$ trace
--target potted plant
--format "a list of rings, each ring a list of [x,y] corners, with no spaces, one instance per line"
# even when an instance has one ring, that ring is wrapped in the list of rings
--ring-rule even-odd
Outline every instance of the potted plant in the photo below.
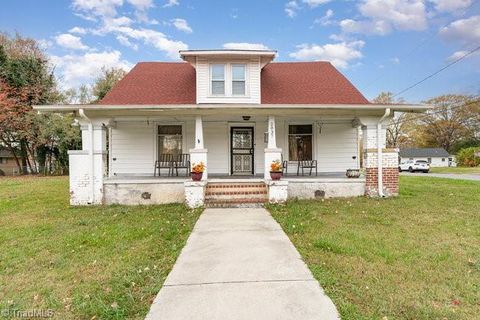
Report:
[[[282,165],[280,161],[281,160],[276,160],[271,163],[271,167],[270,174],[272,180],[280,180],[280,179],[282,175]]]
[[[197,164],[194,163],[192,167],[191,174],[192,180],[195,181],[199,181],[202,179],[203,173],[205,169],[205,166],[203,162],[201,162]]]
[[[360,176],[360,170],[358,169],[347,169],[346,174],[347,177],[350,178],[359,178]]]

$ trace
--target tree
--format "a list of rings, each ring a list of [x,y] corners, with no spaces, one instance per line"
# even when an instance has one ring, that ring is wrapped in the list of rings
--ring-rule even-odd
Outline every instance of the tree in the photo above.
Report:
[[[449,152],[453,150],[453,146],[463,140],[475,139],[480,132],[480,99],[477,97],[462,95],[456,95],[451,94],[440,96],[429,100],[424,103],[435,107],[431,110],[427,111],[424,116],[419,117],[417,129],[418,131],[418,145],[424,147],[442,147]]]
[[[109,69],[102,68],[102,74],[96,80],[94,84],[92,89],[92,93],[94,98],[94,102],[98,102],[105,97],[105,96],[113,87],[113,86],[125,76],[126,72],[125,70],[118,68],[113,68],[113,67]]]
[[[406,144],[409,139],[406,131],[408,126],[407,122],[409,117],[409,115],[405,113],[396,113],[391,120],[387,128],[386,135],[386,143],[387,147],[392,148],[397,148],[401,146]],[[403,97],[395,100],[392,92],[382,92],[371,102],[378,104],[386,104],[384,105],[402,103],[404,102]]]

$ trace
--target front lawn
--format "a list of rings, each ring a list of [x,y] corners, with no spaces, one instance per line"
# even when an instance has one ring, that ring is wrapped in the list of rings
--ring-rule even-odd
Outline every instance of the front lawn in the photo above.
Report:
[[[271,213],[287,233],[320,283],[339,309],[343,319],[478,319],[480,312],[480,182],[423,177],[401,177],[401,194],[399,198],[382,200],[362,198],[342,200],[308,201],[289,202],[287,206],[270,206]]]
[[[150,305],[179,254],[201,211],[192,211],[181,205],[149,206],[72,207],[68,206],[68,177],[43,178],[27,177],[23,178],[0,178],[0,264],[0,310],[15,310],[50,309],[54,311],[56,319],[144,319]]]
[[[463,174],[480,174],[480,167],[431,167],[429,172],[436,173],[444,173]]]

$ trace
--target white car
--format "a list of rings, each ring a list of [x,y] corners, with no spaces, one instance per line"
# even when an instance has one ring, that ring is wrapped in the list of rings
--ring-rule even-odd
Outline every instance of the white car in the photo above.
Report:
[[[411,160],[410,160],[400,163],[399,168],[400,172],[404,171],[415,172],[419,171],[421,172],[428,173],[430,169],[430,167],[427,161],[421,160],[415,160],[417,161]]]

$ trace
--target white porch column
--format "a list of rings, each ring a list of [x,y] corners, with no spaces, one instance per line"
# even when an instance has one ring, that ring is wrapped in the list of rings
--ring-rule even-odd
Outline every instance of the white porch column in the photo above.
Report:
[[[73,150],[69,151],[70,200],[71,205],[78,205],[103,204],[103,184],[106,173],[107,154],[106,147],[106,129],[103,123],[102,119],[88,119],[88,121],[86,116],[80,123],[82,132],[82,150]]]
[[[264,177],[265,180],[271,180],[270,173],[270,167],[272,162],[277,160],[282,161],[282,148],[277,148],[276,141],[275,118],[274,116],[268,116],[268,141],[267,148],[263,151],[265,152]]]
[[[208,171],[207,156],[208,150],[204,148],[203,131],[203,122],[201,116],[196,116],[195,123],[195,148],[189,150],[190,153],[191,163],[192,166],[198,163],[203,162],[205,165],[205,170],[202,177],[202,180],[207,180],[208,176]]]

